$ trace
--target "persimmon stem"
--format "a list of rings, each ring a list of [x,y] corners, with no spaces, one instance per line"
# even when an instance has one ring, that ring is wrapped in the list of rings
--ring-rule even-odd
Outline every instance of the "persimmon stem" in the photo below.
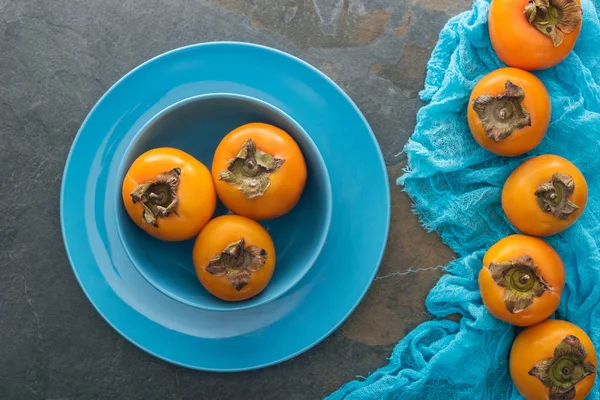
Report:
[[[553,214],[557,218],[561,220],[569,219],[567,218],[580,208],[568,198],[574,194],[575,186],[573,178],[566,174],[556,173],[552,175],[551,180],[543,182],[539,185],[534,194],[542,211]]]
[[[208,263],[205,269],[207,272],[215,276],[226,276],[233,287],[239,291],[250,282],[252,273],[261,269],[264,265],[268,256],[265,250],[256,246],[245,246],[245,240],[242,238],[241,240],[229,243],[222,252],[214,256]]]
[[[575,0],[530,0],[525,8],[524,13],[528,22],[540,32],[552,40],[554,46],[557,47],[561,45],[564,39],[564,35],[573,32],[582,20],[582,10]]]
[[[477,114],[482,124],[486,136],[491,139],[497,142],[504,140],[511,136],[515,130],[531,125],[531,118],[529,112],[522,104],[525,95],[524,90],[507,79],[505,83],[505,92],[495,97],[489,94],[484,94],[473,100],[472,105],[473,109]]]
[[[530,256],[526,255],[513,260],[498,263],[492,262],[488,268],[492,278],[497,285],[505,288],[503,300],[508,310],[514,314],[521,312],[533,304],[534,299],[541,296],[545,290],[552,290],[541,276],[537,272],[537,268]]]
[[[256,144],[252,139],[248,139],[242,146],[236,158],[230,161],[229,167],[225,170],[219,173],[219,179],[237,187],[243,193],[246,198],[250,199],[262,196],[266,191],[270,185],[270,175],[279,169],[285,160],[273,156],[256,148]]]
[[[158,175],[155,181],[149,181],[139,185],[130,193],[133,204],[140,202],[144,208],[142,216],[145,222],[158,228],[158,219],[161,217],[166,217],[172,213],[176,212],[178,204],[178,199],[176,194],[180,181],[181,168],[175,168],[169,171],[165,172]]]

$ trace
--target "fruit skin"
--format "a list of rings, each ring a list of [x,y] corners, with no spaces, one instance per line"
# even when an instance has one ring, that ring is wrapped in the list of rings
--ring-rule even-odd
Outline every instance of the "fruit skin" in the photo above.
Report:
[[[190,155],[181,150],[173,148],[155,148],[142,154],[133,162],[124,179],[122,187],[122,199],[128,214],[137,225],[153,237],[166,241],[180,241],[193,238],[211,218],[215,210],[216,204],[216,195],[211,175],[206,166]],[[137,186],[146,182],[155,180],[159,174],[173,169],[174,168],[181,168],[180,183],[176,194],[179,200],[176,213],[158,219],[158,228],[146,223],[142,217],[144,209],[140,203],[133,204],[131,194]]]
[[[490,6],[488,21],[489,32],[492,45],[498,57],[507,65],[527,70],[542,70],[553,66],[564,60],[572,50],[580,33],[582,23],[571,33],[564,35],[563,43],[556,48],[551,39],[540,32],[533,26],[528,23],[524,13],[528,0],[493,0]],[[575,1],[580,5],[580,0]]]
[[[250,123],[237,128],[224,137],[215,152],[212,167],[212,174],[218,196],[227,208],[237,214],[257,220],[264,220],[278,217],[290,211],[298,202],[305,186],[307,175],[307,169],[304,157],[298,145],[288,133],[272,125],[261,123]],[[243,144],[249,139],[253,139],[258,150],[264,151],[274,157],[285,160],[281,167],[269,176],[270,185],[262,196],[249,199],[235,186],[221,180],[218,174],[229,167],[231,160],[235,159]]]
[[[257,222],[245,217],[234,215],[225,215],[211,220],[202,230],[196,240],[193,250],[193,261],[198,278],[207,291],[219,298],[228,301],[241,301],[255,296],[264,290],[271,278],[276,264],[276,256],[273,242],[268,232]],[[227,245],[243,238],[246,246],[257,246],[266,251],[267,255],[266,261],[262,268],[255,272],[252,272],[250,282],[238,291],[233,286],[225,276],[215,276],[206,271],[206,267],[210,259],[224,250]]]
[[[587,351],[588,355],[585,361],[590,362],[597,368],[596,351],[588,335],[579,327],[569,322],[560,320],[548,320],[527,328],[518,335],[513,343],[510,355],[510,371],[513,382],[521,394],[528,400],[547,400],[549,396],[549,388],[545,387],[537,377],[529,375],[529,371],[541,360],[553,357],[554,349],[566,336],[573,335],[579,339]],[[581,400],[590,392],[594,384],[596,375],[592,374],[576,384],[576,400]]]
[[[504,156],[515,156],[523,154],[537,146],[544,137],[549,125],[551,117],[551,103],[549,95],[545,86],[539,79],[529,72],[515,68],[502,68],[488,74],[478,82],[472,92],[468,107],[468,121],[471,132],[475,140],[484,148],[492,153]],[[505,84],[507,80],[520,87],[525,91],[525,97],[521,103],[531,115],[531,125],[516,130],[507,138],[497,142],[486,136],[481,121],[472,106],[474,100],[481,95],[489,94],[495,97],[505,92]]]
[[[584,177],[577,167],[567,160],[559,156],[553,155],[542,155],[527,160],[514,170],[505,183],[502,193],[502,207],[509,221],[523,233],[534,236],[549,236],[560,232],[566,229],[574,223],[584,211],[588,197],[588,187]],[[560,220],[550,213],[544,212],[538,204],[534,194],[539,184],[551,179],[555,172],[567,174],[572,177],[575,185],[575,192],[568,198],[580,208],[564,220]]]
[[[522,235],[511,235],[500,240],[487,251],[483,259],[483,266],[479,274],[479,285],[483,302],[490,313],[499,319],[517,326],[527,326],[535,324],[544,320],[551,316],[558,307],[565,282],[565,274],[564,265],[560,256],[552,247],[539,238]],[[519,313],[513,314],[507,308],[503,300],[505,288],[498,285],[492,278],[488,268],[491,262],[499,263],[514,260],[525,255],[529,255],[538,267],[538,273],[553,290],[544,292],[541,296],[535,298],[533,304]]]

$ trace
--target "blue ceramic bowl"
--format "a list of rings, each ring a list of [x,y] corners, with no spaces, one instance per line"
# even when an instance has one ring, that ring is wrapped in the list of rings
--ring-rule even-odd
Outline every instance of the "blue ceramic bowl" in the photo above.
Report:
[[[130,259],[145,279],[165,294],[185,304],[209,310],[238,310],[259,305],[281,296],[302,278],[314,263],[322,248],[329,229],[331,217],[331,187],[325,164],[316,146],[308,134],[291,117],[265,102],[248,96],[224,93],[194,96],[178,102],[164,109],[144,125],[131,143],[121,163],[115,190],[118,197],[116,201],[117,227],[123,245]],[[176,243],[160,241],[148,235],[130,219],[120,199],[120,185],[129,167],[138,156],[152,148],[163,147],[174,147],[187,152],[202,162],[210,169],[214,152],[223,137],[233,129],[250,122],[262,122],[274,125],[288,132],[300,146],[306,160],[308,173],[306,187],[299,202],[293,210],[279,218],[261,222],[271,235],[275,243],[277,261],[272,280],[260,295],[242,302],[226,302],[215,297],[203,288],[197,279],[192,260],[192,251],[194,239]],[[230,213],[219,201],[215,216]]]

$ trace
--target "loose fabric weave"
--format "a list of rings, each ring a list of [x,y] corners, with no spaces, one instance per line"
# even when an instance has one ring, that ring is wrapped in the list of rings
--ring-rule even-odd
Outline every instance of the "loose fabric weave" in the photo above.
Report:
[[[586,330],[600,353],[600,24],[598,18],[600,0],[583,0],[583,27],[574,52],[558,66],[535,73],[545,84],[551,96],[553,110],[551,124],[545,138],[537,148],[522,157],[504,158],[485,151],[472,139],[467,123],[467,105],[472,88],[485,74],[504,66],[497,58],[490,44],[487,23],[490,0],[477,0],[471,10],[451,19],[443,30],[428,65],[427,78],[421,96],[428,104],[419,111],[415,131],[405,148],[409,165],[405,175],[398,180],[415,203],[415,211],[426,229],[437,232],[458,257],[446,267],[446,274],[431,291],[426,302],[427,309],[438,319],[422,324],[400,341],[393,352],[388,365],[371,374],[367,379],[350,382],[330,396],[329,400],[398,399],[522,399],[513,385],[508,370],[508,356],[514,336],[519,330],[492,317],[483,306],[478,288],[477,277],[485,250],[501,238],[516,231],[504,217],[501,205],[501,191],[506,178],[524,159],[540,154],[557,154],[572,161],[585,174],[590,192],[587,208],[577,223],[563,233],[547,238],[547,242],[557,250],[565,262],[567,280],[556,318],[571,321]],[[600,399],[598,380],[588,399]],[[459,323],[442,318],[456,313],[462,316]]]

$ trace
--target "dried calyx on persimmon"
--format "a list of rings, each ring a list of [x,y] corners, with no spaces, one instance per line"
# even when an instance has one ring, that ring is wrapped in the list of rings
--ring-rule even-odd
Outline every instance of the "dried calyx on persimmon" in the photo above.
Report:
[[[525,8],[524,13],[528,22],[540,32],[552,40],[553,45],[557,47],[561,45],[565,34],[569,34],[573,32],[582,21],[582,10],[578,3],[574,0],[530,0]]]
[[[535,192],[536,199],[541,209],[545,212],[553,214],[557,219],[565,220],[579,208],[576,204],[568,198],[575,193],[575,184],[571,176],[563,173],[553,173],[551,180],[541,183]]]
[[[472,106],[481,121],[486,136],[496,142],[503,140],[509,137],[516,129],[520,129],[526,126],[531,126],[531,118],[529,113],[522,103],[525,96],[524,90],[520,87],[507,80],[505,84],[505,92],[497,96],[486,94],[481,95],[473,100]]]
[[[180,168],[173,168],[172,170],[159,174],[154,181],[149,181],[136,187],[130,195],[133,203],[135,204],[139,202],[143,205],[144,209],[142,216],[145,222],[158,228],[158,218],[167,216],[176,211],[177,206],[179,201],[176,194],[179,186],[181,170]]]
[[[514,314],[519,313],[533,304],[534,299],[541,296],[546,290],[552,290],[544,280],[542,276],[538,274],[537,268],[530,256],[526,255],[515,260],[498,263],[494,262],[490,263],[489,270],[493,280],[500,286],[505,288],[504,293],[503,301],[509,311]]]
[[[249,283],[253,272],[260,270],[264,265],[268,256],[266,251],[257,246],[250,246],[246,247],[243,237],[241,240],[228,244],[221,253],[213,257],[208,263],[206,267],[206,271],[215,276],[226,276],[229,281],[234,288],[239,291]]]
[[[251,199],[263,195],[270,185],[269,175],[278,170],[285,161],[285,160],[274,157],[267,153],[257,149],[255,143],[252,139],[248,139],[243,145],[236,158],[231,161],[229,167],[225,170],[220,172],[219,179],[237,187],[243,193],[246,198]]]

